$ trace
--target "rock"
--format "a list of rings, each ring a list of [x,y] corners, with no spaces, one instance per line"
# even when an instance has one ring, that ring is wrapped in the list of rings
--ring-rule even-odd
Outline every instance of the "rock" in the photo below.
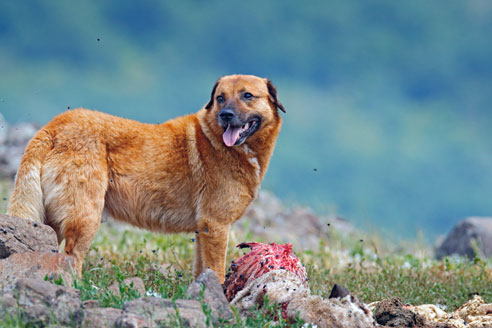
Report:
[[[133,278],[128,278],[123,281],[123,284],[134,290],[136,290],[141,296],[145,296],[146,292],[144,284],[141,278],[137,277],[131,277]],[[120,297],[121,297],[120,290],[120,285],[118,282],[114,282],[109,288],[108,286],[108,290],[112,292],[115,296]]]
[[[439,323],[434,327],[437,328],[458,328],[457,326],[449,323]]]
[[[278,198],[268,191],[260,191],[257,197],[248,208],[243,218],[235,223],[236,228],[231,231],[245,231],[249,229],[255,235],[259,236],[265,240],[274,241],[281,243],[292,242],[296,248],[316,248],[319,244],[319,238],[323,233],[323,225],[318,217],[310,210],[306,208],[296,207],[292,209],[288,209],[284,207]]]
[[[11,146],[20,147],[25,148],[30,140],[36,133],[39,129],[38,125],[31,123],[23,122],[10,126],[8,130],[7,144]]]
[[[413,327],[417,328],[424,327],[431,327],[425,323],[425,319],[423,317],[409,309],[405,308],[400,300],[396,298],[382,300],[377,306],[375,314],[375,318],[378,324],[384,325],[390,327]]]
[[[28,252],[30,253],[16,253],[5,259],[0,260],[0,287],[7,291],[12,289],[17,280],[27,278],[44,280],[46,276],[50,279],[56,280],[62,277],[66,285],[72,286],[74,271],[72,270],[76,260],[72,257],[64,254],[54,253]]]
[[[268,191],[260,190],[255,200],[251,203],[242,219],[236,222],[232,232],[237,233],[241,231],[249,231],[265,240],[272,241],[279,243],[293,243],[295,249],[316,249],[319,245],[319,238],[327,238],[330,229],[334,229],[343,234],[347,234],[355,231],[352,225],[346,220],[336,217],[319,217],[310,209],[303,207],[294,207],[290,209],[285,208],[277,197]],[[244,235],[236,239],[244,239]],[[326,225],[330,222],[330,228]]]
[[[174,302],[169,299],[164,299],[153,297],[145,297],[126,302],[124,306],[122,314],[118,319],[116,323],[117,327],[157,327],[161,326],[170,327],[178,326],[193,327],[207,327],[207,319],[202,310],[201,302],[194,300],[177,300]]]
[[[72,288],[56,285],[46,281],[35,279],[22,279],[17,281],[15,288],[11,293],[0,296],[0,311],[2,311],[2,316],[8,314],[19,313],[22,323],[31,326],[45,326],[49,325],[64,326],[79,326],[83,318],[83,314],[78,290]],[[5,302],[12,302],[13,297],[16,305],[6,310],[1,304],[5,304]]]
[[[203,289],[203,301],[211,308],[213,319],[217,322],[219,318],[228,320],[234,318],[234,315],[224,294],[222,286],[216,273],[212,269],[207,269],[198,276],[198,277],[188,288],[186,295],[189,298],[202,301],[201,293]]]
[[[82,302],[82,307],[85,309],[94,309],[99,307],[99,302],[96,300],[86,300]]]
[[[153,327],[153,322],[149,318],[145,318],[142,316],[130,313],[125,313],[121,312],[123,313],[117,318],[115,325],[115,327],[120,328],[142,328]],[[157,327],[166,327],[164,324],[159,326]]]
[[[486,258],[492,258],[492,217],[471,217],[457,223],[456,225],[436,251],[436,257],[440,259],[445,256],[455,254],[465,256],[472,259],[475,255],[473,244],[475,242],[478,249],[481,254],[477,254]]]
[[[36,222],[28,219],[18,218],[0,214],[0,259],[6,258],[15,253],[21,253],[37,251],[44,252],[58,252],[58,244],[56,234],[52,228],[47,225]]]
[[[330,294],[329,298],[343,298],[350,294],[350,292],[344,287],[340,285],[336,284],[335,284]]]
[[[3,314],[8,314],[6,313],[12,314],[16,312],[17,312],[17,301],[15,297],[12,294],[8,293],[3,294],[5,293],[0,292],[0,313]]]
[[[14,178],[21,160],[25,148],[30,140],[39,128],[39,126],[31,123],[20,123],[9,127],[0,117],[0,177],[5,177]]]
[[[82,327],[111,327],[115,327],[117,321],[120,317],[122,313],[122,309],[108,308],[92,308],[84,310],[84,318],[82,323]]]

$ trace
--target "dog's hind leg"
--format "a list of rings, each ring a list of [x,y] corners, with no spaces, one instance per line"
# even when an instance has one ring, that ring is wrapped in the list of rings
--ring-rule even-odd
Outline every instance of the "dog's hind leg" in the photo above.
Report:
[[[105,150],[101,149],[99,151],[92,149],[86,152],[59,153],[47,159],[43,167],[42,182],[45,197],[44,199],[47,216],[47,223],[54,228],[58,235],[59,243],[65,238],[65,252],[75,257],[76,261],[76,269],[79,275],[81,274],[83,261],[88,250],[98,229],[104,206],[104,199],[108,184],[108,174]]]

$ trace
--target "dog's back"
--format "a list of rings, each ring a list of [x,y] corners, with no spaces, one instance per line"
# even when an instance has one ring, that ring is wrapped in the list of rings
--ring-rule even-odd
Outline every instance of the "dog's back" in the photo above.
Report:
[[[188,117],[178,118],[159,125],[146,124],[95,111],[83,109],[77,109],[60,114],[40,130],[26,148],[17,175],[15,188],[9,205],[8,214],[16,217],[27,218],[50,225],[58,233],[60,243],[66,233],[66,223],[70,217],[77,217],[83,214],[73,213],[78,204],[84,204],[84,199],[98,208],[97,213],[105,206],[108,213],[116,219],[122,220],[143,228],[159,231],[174,231],[176,224],[193,215],[189,207],[166,198],[180,198],[179,203],[192,204],[190,187],[184,180],[189,174],[182,171],[187,169],[187,125],[194,125]],[[176,209],[175,213],[169,213],[164,209],[156,211],[164,205]],[[148,190],[155,190],[160,189],[159,197],[149,195]],[[165,216],[179,219],[165,221],[160,219]],[[95,199],[106,200],[100,204],[93,204]],[[195,227],[187,227],[191,232]],[[190,197],[181,197],[185,193]],[[179,209],[187,209],[186,213]]]

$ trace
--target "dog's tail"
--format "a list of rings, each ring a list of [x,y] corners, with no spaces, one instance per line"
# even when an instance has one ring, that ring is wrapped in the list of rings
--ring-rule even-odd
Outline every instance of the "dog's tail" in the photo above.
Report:
[[[26,148],[16,175],[15,188],[10,200],[7,214],[12,216],[31,219],[38,222],[44,223],[45,215],[43,200],[43,196],[41,184],[41,168],[47,154],[53,147],[52,136],[45,130],[41,128],[31,140]]]

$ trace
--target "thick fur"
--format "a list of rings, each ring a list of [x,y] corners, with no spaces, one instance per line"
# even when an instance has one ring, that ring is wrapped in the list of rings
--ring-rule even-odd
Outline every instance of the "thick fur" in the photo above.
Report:
[[[56,117],[39,131],[30,142],[22,158],[8,212],[12,216],[33,219],[50,225],[57,233],[59,242],[65,240],[65,252],[76,257],[77,269],[81,273],[83,260],[98,229],[103,210],[116,219],[150,230],[167,233],[198,231],[193,274],[198,275],[207,267],[213,268],[223,282],[229,229],[232,223],[240,218],[254,197],[267,169],[281,125],[281,119],[277,109],[285,110],[277,98],[276,91],[269,80],[253,76],[233,75],[220,78],[214,88],[209,103],[197,113],[173,119],[159,125],[145,124],[86,109],[68,111]],[[218,122],[218,116],[223,105],[215,100],[218,94],[226,98],[227,105],[243,116],[253,114],[261,118],[260,128],[239,146],[227,147],[222,140],[224,129]],[[246,101],[243,97],[245,90],[254,95],[254,99]]]

